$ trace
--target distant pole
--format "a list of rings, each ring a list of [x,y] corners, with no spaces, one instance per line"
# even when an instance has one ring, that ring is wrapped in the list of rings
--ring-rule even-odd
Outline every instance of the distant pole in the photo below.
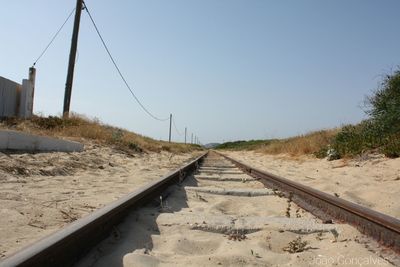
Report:
[[[171,142],[171,133],[172,119],[172,114],[170,114],[170,118],[169,133],[169,142]]]
[[[193,144],[193,132],[191,135],[191,144]]]
[[[83,0],[77,0],[75,15],[74,25],[72,37],[71,44],[69,59],[68,71],[66,80],[65,91],[63,111],[63,116],[65,117],[69,117],[71,95],[73,80],[74,71],[76,55],[78,39],[79,28],[82,8],[83,8]]]
[[[187,141],[187,127],[185,127],[185,145]]]

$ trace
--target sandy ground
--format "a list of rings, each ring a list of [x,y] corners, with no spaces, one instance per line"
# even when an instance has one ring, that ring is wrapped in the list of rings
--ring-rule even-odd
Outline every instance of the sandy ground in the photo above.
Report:
[[[232,157],[249,165],[260,169],[301,183],[331,194],[335,194],[342,198],[361,205],[400,219],[400,205],[399,201],[400,191],[400,158],[394,159],[390,159],[378,154],[365,156],[350,160],[342,160],[328,161],[325,159],[317,159],[309,157],[302,157],[292,161],[289,157],[268,155],[252,152],[222,152]]]
[[[337,265],[354,266],[393,266],[366,248],[367,244],[362,242],[360,233],[351,226],[343,224],[324,224],[315,217],[301,209],[293,203],[275,193],[252,197],[244,196],[221,195],[221,191],[237,192],[241,190],[266,190],[260,182],[251,180],[249,176],[240,173],[241,179],[230,179],[218,180],[218,177],[238,177],[238,175],[222,173],[213,176],[210,172],[201,172],[186,179],[183,184],[170,187],[171,194],[162,203],[153,203],[130,214],[108,239],[92,250],[90,254],[77,265],[80,266],[333,266]],[[215,159],[209,159],[204,165],[211,165],[216,163]],[[304,248],[296,250],[302,243]],[[212,187],[211,193],[204,193]],[[290,216],[287,218],[288,206]],[[197,186],[201,191],[196,192]]]
[[[109,147],[103,147],[92,144],[85,144],[85,152],[79,153],[0,154],[0,259],[50,233],[104,205],[145,184],[166,174],[196,156],[199,152],[188,154],[173,154],[165,152],[159,153],[127,154]]]

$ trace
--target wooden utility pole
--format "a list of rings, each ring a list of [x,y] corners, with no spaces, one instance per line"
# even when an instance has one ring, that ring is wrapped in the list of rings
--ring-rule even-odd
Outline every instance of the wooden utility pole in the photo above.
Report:
[[[187,142],[187,127],[185,127],[185,145]]]
[[[79,28],[82,8],[83,8],[83,0],[77,0],[77,2],[75,12],[75,16],[73,32],[72,36],[70,52],[69,59],[68,71],[66,80],[65,91],[63,111],[63,116],[65,117],[69,117],[71,95],[73,80],[74,71],[76,55],[78,39]]]
[[[172,119],[172,114],[170,114],[170,118],[169,133],[169,142],[171,142],[171,133]]]

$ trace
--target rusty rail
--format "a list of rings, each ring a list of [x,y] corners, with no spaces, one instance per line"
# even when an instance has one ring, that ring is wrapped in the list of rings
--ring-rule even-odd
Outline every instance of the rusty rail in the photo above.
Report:
[[[354,226],[361,232],[369,236],[398,253],[400,252],[400,220],[348,201],[328,194],[323,192],[301,184],[252,167],[220,153],[213,151],[224,157],[232,162],[238,167],[251,176],[258,179],[270,188],[277,189],[288,194],[293,195],[292,200],[298,205],[312,213],[323,220],[332,219],[350,224]]]
[[[158,196],[162,195],[164,190],[169,186],[180,181],[189,173],[195,170],[199,164],[207,154],[207,152],[186,165],[149,184],[94,212],[82,218],[60,230],[19,251],[0,262],[0,267],[19,266],[69,266],[76,262],[90,250],[95,245],[107,237],[115,226],[132,210],[139,207]]]

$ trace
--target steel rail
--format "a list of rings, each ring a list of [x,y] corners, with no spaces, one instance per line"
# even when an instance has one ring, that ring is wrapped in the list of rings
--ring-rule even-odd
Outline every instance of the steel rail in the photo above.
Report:
[[[343,199],[334,196],[290,180],[252,167],[239,161],[218,152],[212,151],[218,154],[229,160],[245,172],[251,176],[258,179],[267,186],[284,192],[288,195],[292,195],[292,200],[297,204],[323,220],[332,219],[353,225],[361,232],[369,236],[398,253],[400,252],[400,220]]]
[[[70,266],[76,262],[90,250],[95,245],[107,237],[118,223],[132,210],[139,207],[158,196],[160,196],[167,187],[184,179],[187,174],[197,169],[198,165],[208,153],[207,152],[197,158],[184,166],[155,181],[150,183],[143,187],[126,195],[120,199],[111,203],[100,209],[70,224],[64,228],[46,237],[31,245],[24,248],[0,262],[0,267],[19,266]]]

